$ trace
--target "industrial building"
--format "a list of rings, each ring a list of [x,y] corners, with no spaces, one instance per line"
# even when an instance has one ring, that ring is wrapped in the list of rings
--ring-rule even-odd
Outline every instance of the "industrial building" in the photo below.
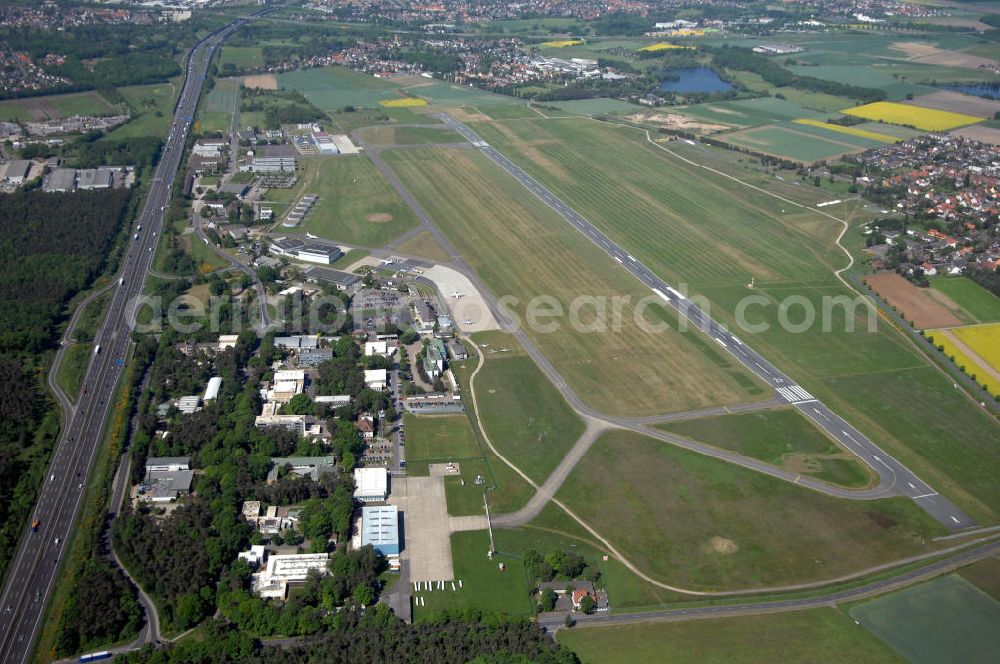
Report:
[[[388,495],[388,470],[383,467],[366,467],[354,469],[355,486],[354,497],[361,502],[365,503],[385,501]]]
[[[182,396],[176,401],[176,406],[179,411],[185,414],[191,414],[201,409],[201,397],[196,395]]]
[[[444,394],[425,394],[406,397],[403,403],[405,409],[409,412],[416,415],[423,414],[437,414],[460,413],[466,412],[460,395]]]
[[[327,571],[328,554],[324,553],[317,554],[281,555],[272,555],[268,556],[261,571],[253,574],[251,578],[251,590],[263,598],[284,599],[287,595],[288,585],[305,582],[310,572],[314,571],[325,575]]]
[[[364,378],[366,386],[372,389],[379,390],[385,390],[388,385],[388,372],[384,369],[380,369],[370,370],[366,369]]]
[[[296,335],[292,336],[276,336],[273,341],[275,348],[292,349],[313,349],[318,348],[319,339],[315,336],[307,335]]]
[[[65,193],[74,191],[76,184],[76,170],[67,168],[57,168],[50,173],[43,184],[43,190],[50,193]]]
[[[290,156],[276,156],[260,157],[254,156],[245,164],[241,165],[240,170],[244,172],[269,173],[291,173],[295,172],[297,165],[296,157]]]
[[[363,506],[362,511],[362,525],[361,542],[362,546],[370,545],[389,559],[391,566],[395,559],[397,566],[400,550],[398,515],[398,510],[396,506],[385,505],[387,506]]]
[[[170,472],[190,469],[190,457],[148,457],[145,466],[146,471],[151,471]]]
[[[155,502],[169,502],[189,493],[193,479],[193,471],[189,470],[190,457],[172,457],[162,458],[152,457],[147,460],[145,468],[145,477],[137,492],[137,496],[139,500]]]
[[[336,261],[342,254],[341,250],[335,246],[317,242],[311,242],[307,243],[297,238],[282,237],[273,239],[269,248],[270,253],[316,263],[330,264]]]
[[[336,144],[333,137],[328,133],[324,131],[314,131],[311,135],[311,140],[321,155],[337,155],[340,151]]]
[[[333,351],[329,348],[318,348],[314,349],[305,349],[300,352],[298,356],[298,362],[299,366],[317,366],[322,363],[331,360],[333,356]]]
[[[30,176],[32,162],[28,160],[14,160],[7,163],[5,170],[0,163],[0,170],[2,170],[2,179],[13,184],[19,185],[24,183]]]
[[[100,168],[96,169],[81,169],[77,171],[77,190],[98,190],[109,189],[112,187],[113,173],[110,169]]]

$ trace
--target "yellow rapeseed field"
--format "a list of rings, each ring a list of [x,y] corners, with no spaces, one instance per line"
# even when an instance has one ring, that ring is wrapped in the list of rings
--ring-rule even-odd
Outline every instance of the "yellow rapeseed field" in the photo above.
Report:
[[[379,100],[379,104],[384,107],[394,108],[407,107],[416,107],[428,105],[428,102],[424,99],[412,97],[408,97],[404,98],[394,99]]]
[[[837,125],[813,119],[794,119],[794,123],[820,127],[835,132],[847,134],[885,143],[901,142],[904,139],[889,135],[846,126]]]
[[[940,110],[899,103],[882,101],[842,110],[842,113],[875,121],[882,121],[888,123],[914,127],[924,131],[943,131],[981,121],[985,118]]]
[[[669,43],[656,43],[637,49],[640,51],[649,51],[651,52],[672,49],[692,49],[693,47],[689,46],[685,46]]]
[[[546,47],[555,47],[555,48],[572,46],[577,45],[584,43],[582,40],[560,40],[556,41],[543,42],[539,45]]]
[[[956,328],[952,331],[959,339],[996,370],[1000,372],[1000,324],[990,324]]]
[[[995,378],[976,360],[961,351],[943,334],[937,334],[932,331],[927,335],[935,346],[943,346],[943,352],[946,357],[951,358],[957,366],[964,367],[965,373],[971,376],[975,375],[976,382],[986,386],[987,391],[994,396],[1000,395],[1000,381]],[[993,327],[993,339],[992,343],[996,344],[1000,339],[1000,325],[993,326],[979,326],[967,329],[972,330]],[[961,338],[962,342],[978,353],[982,352],[990,355],[989,351],[985,348],[973,346],[967,338]],[[965,328],[951,328],[950,331],[957,336],[965,336],[959,334]],[[989,361],[986,357],[980,356],[982,360]],[[984,332],[983,337],[990,336]]]

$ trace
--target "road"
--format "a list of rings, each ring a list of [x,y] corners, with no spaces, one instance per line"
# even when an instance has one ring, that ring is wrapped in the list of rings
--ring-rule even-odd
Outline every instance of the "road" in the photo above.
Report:
[[[655,610],[646,612],[583,615],[575,614],[577,624],[575,628],[687,620],[703,618],[716,618],[755,614],[777,613],[824,607],[862,599],[914,584],[953,570],[972,562],[996,555],[1000,550],[1000,541],[993,541],[901,575],[869,583],[855,588],[807,598],[751,602],[725,605]],[[539,624],[551,631],[564,628],[564,614],[548,614],[538,618]]]
[[[75,411],[66,415],[66,423],[55,449],[32,515],[41,522],[36,533],[27,525],[21,538],[0,598],[0,660],[6,664],[22,664],[30,659],[81,504],[111,406],[111,400],[122,373],[130,345],[137,299],[142,294],[162,222],[162,210],[169,200],[212,52],[217,44],[248,19],[239,19],[207,37],[192,50],[188,58],[184,85],[176,105],[169,135],[151,181],[147,199],[138,219],[137,236],[129,245],[125,254],[119,284],[95,341],[95,352],[87,369]]]
[[[914,473],[817,399],[725,327],[711,318],[687,297],[660,278],[641,262],[609,238],[573,209],[462,123],[443,113],[437,115],[446,125],[462,135],[485,155],[556,212],[648,288],[652,294],[674,309],[692,326],[698,329],[779,394],[782,399],[814,422],[845,448],[867,463],[880,476],[882,492],[886,495],[901,495],[909,497],[941,524],[953,531],[977,526],[976,522],[948,499],[937,492]],[[809,478],[802,478],[799,483],[808,486],[829,486]]]

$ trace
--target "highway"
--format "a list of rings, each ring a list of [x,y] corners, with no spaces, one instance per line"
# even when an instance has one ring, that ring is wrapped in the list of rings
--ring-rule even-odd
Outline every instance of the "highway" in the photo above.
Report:
[[[909,497],[941,524],[954,531],[977,526],[976,522],[948,499],[941,495],[902,464],[769,362],[746,343],[700,309],[685,295],[668,284],[632,255],[609,238],[583,217],[465,125],[446,114],[435,114],[448,126],[457,132],[556,212],[648,288],[652,294],[670,307],[774,390],[782,399],[813,421],[846,449],[856,455],[874,470],[880,478],[880,494],[885,495],[900,495]],[[798,483],[828,492],[828,485],[804,476]]]
[[[74,525],[78,517],[87,483],[111,408],[112,396],[121,377],[129,350],[137,299],[142,293],[158,239],[164,208],[168,203],[211,56],[216,45],[248,19],[239,19],[208,36],[190,52],[186,66],[184,85],[176,105],[170,132],[151,180],[147,198],[137,222],[137,237],[130,242],[123,260],[120,281],[103,323],[95,339],[95,352],[87,369],[75,411],[66,414],[66,425],[56,446],[32,515],[41,522],[36,533],[28,524],[21,538],[0,598],[0,660],[6,664],[23,664],[31,657]]]

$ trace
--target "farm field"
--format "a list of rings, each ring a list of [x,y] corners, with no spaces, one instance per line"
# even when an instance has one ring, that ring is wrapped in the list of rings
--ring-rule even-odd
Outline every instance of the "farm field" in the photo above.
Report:
[[[835,484],[855,488],[867,486],[874,478],[874,474],[853,455],[839,447],[821,431],[794,409],[783,409],[682,421],[657,426],[662,429],[676,433],[688,438],[726,449]]]
[[[539,484],[544,481],[583,432],[585,426],[528,356],[488,355],[485,363],[476,378],[475,388],[480,414],[485,430],[498,451]],[[504,341],[508,348],[515,343]]]
[[[875,293],[884,299],[916,327],[920,329],[951,327],[960,325],[964,322],[954,310],[943,301],[936,299],[930,291],[919,288],[894,272],[884,272],[866,276],[865,280],[871,287]]]
[[[449,582],[445,590],[421,591],[413,593],[415,599],[419,597],[422,603],[414,605],[414,622],[418,621],[437,611],[477,608],[489,613],[502,611],[514,615],[527,615],[531,613],[531,603],[524,566],[519,558],[499,553],[491,561],[483,554],[489,547],[489,537],[486,531],[455,532],[451,536],[452,557],[456,581],[462,579],[462,586],[453,591]],[[504,562],[506,569],[502,573],[498,568],[498,562]]]
[[[884,143],[850,136],[844,136],[799,125],[785,126],[776,126],[772,125],[753,128],[717,136],[718,140],[756,151],[805,163],[837,158],[845,154],[879,146]]]
[[[821,113],[832,113],[850,105],[853,100],[840,96],[788,87],[784,87],[779,89],[767,82],[759,75],[751,72],[741,71],[728,71],[729,75],[733,77],[752,91],[759,92],[768,96],[774,92],[780,92],[789,102],[800,105],[804,108]]]
[[[576,296],[603,298],[628,295],[634,303],[647,295],[632,278],[537,199],[525,195],[519,184],[482,155],[467,150],[416,149],[386,151],[383,157],[434,220],[448,233],[459,251],[497,296],[514,296],[510,309],[523,321],[527,303],[537,296],[550,297],[565,313]],[[731,403],[759,398],[765,392],[740,369],[724,357],[709,358],[699,347],[708,345],[693,332],[684,335],[671,329],[658,334],[638,325],[631,305],[625,308],[620,325],[608,323],[604,330],[594,327],[595,304],[579,310],[582,325],[574,327],[563,317],[557,319],[558,335],[541,331],[554,321],[546,316],[539,325],[524,325],[527,332],[585,402],[600,410],[620,414],[639,414],[691,409],[712,403]],[[670,314],[657,305],[647,308],[654,321]],[[630,391],[609,391],[606,386],[627,383],[636,387]]]
[[[231,65],[238,70],[260,67],[264,65],[263,49],[259,47],[249,47],[223,46],[220,61],[220,70],[225,74],[227,65]]]
[[[1000,600],[1000,558],[990,557],[979,561],[963,568],[958,572],[962,577],[995,599]]]
[[[200,130],[206,132],[224,132],[230,130],[232,123],[232,115],[239,92],[239,81],[228,79],[221,79],[216,81],[214,86],[206,96],[198,114],[198,121]]]
[[[914,664],[928,664],[946,661],[963,662],[989,662],[1000,649],[1000,630],[995,629],[1000,621],[1000,603],[958,575],[949,575],[875,599],[852,608],[849,613],[866,629],[873,633],[905,659]]]
[[[352,155],[329,159],[321,159],[315,177],[306,186],[309,192],[319,195],[320,199],[303,221],[302,229],[327,239],[370,247],[381,246],[417,225],[417,220],[412,211],[399,197],[368,158],[362,155]]]
[[[76,115],[113,115],[121,112],[119,107],[111,104],[96,91],[83,92],[23,98],[0,101],[0,121],[27,122],[64,118]]]
[[[877,143],[891,143],[900,141],[899,137],[854,126],[850,127],[833,124],[809,119],[799,119],[792,122],[798,125],[812,127],[828,132],[856,137]],[[863,144],[862,147],[868,147]]]
[[[909,499],[895,498],[872,501],[839,500],[759,473],[681,449],[630,431],[613,431],[601,436],[556,494],[567,506],[603,535],[641,570],[660,580],[690,589],[713,590],[766,587],[834,578],[875,565],[934,549],[924,540],[944,530]]]
[[[404,417],[406,436],[406,450],[407,472],[416,475],[426,475],[428,463],[443,463],[481,457],[468,417],[464,414],[442,415],[425,415],[417,416],[407,413]]]
[[[687,115],[706,121],[745,127],[752,127],[803,118],[809,118],[821,120],[829,117],[830,113],[810,110],[800,104],[775,98],[757,98],[753,99],[723,102],[709,102],[687,106],[679,106],[672,109]]]
[[[970,348],[991,367],[995,370],[1000,371],[1000,324],[991,324],[956,328],[953,332],[960,340]]]
[[[931,131],[940,131],[947,130],[981,121],[983,118],[964,114],[889,102],[876,102],[871,104],[845,109],[841,112],[846,114],[870,120],[915,127],[922,130]]]
[[[876,664],[903,663],[902,659],[871,634],[860,632],[849,616],[834,607],[800,612],[761,616],[751,616],[654,624],[640,624],[558,631],[558,643],[573,649],[584,664],[764,664],[779,661],[789,663],[824,662],[828,664],[853,664],[857,662]]]
[[[1000,299],[969,278],[965,277],[933,276],[929,280],[933,289],[942,293],[956,303],[974,322],[985,323],[1000,322]]]
[[[788,66],[789,70],[798,75],[807,76],[848,84],[885,90],[888,98],[893,101],[903,101],[909,93],[916,96],[935,92],[935,87],[893,78],[892,71],[888,71],[886,67],[878,69],[868,65],[846,64],[820,64],[808,66]]]
[[[388,81],[342,67],[297,70],[278,75],[279,87],[295,89],[302,93],[311,103],[325,112],[331,114],[346,106],[377,108],[380,100],[391,98],[397,95],[398,86]]]
[[[983,118],[992,118],[996,112],[1000,111],[1000,101],[991,100],[946,90],[942,90],[934,93],[918,97],[905,103],[916,106],[960,113]]]
[[[590,121],[476,122],[481,135],[665,279],[709,300],[713,317],[740,330],[733,312],[747,294],[762,295],[767,302],[748,310],[747,323],[766,323],[766,330],[743,338],[929,482],[986,523],[1000,510],[1000,489],[988,476],[1000,472],[1000,453],[984,442],[997,438],[997,424],[955,391],[953,385],[887,325],[875,319],[874,331],[869,331],[869,310],[862,301],[852,308],[832,307],[827,326],[805,334],[784,331],[779,319],[782,301],[791,295],[807,298],[819,321],[824,299],[857,297],[832,277],[832,270],[843,266],[847,259],[833,243],[841,225],[807,210],[784,210],[788,204],[688,164],[647,143],[642,133]],[[791,199],[811,204],[830,196],[828,188],[796,187],[763,174],[758,167],[726,151],[674,141],[667,148]],[[857,224],[872,218],[860,208],[841,206],[831,212]],[[862,234],[847,234],[845,242],[860,255]],[[944,422],[938,415],[946,403],[954,415]],[[756,276],[756,289],[745,288],[750,275]],[[769,239],[782,236],[780,246]]]
[[[995,396],[1000,395],[1000,379],[995,375],[996,369],[991,369],[986,361],[977,355],[974,350],[958,338],[955,334],[959,328],[954,328],[950,330],[946,329],[928,331],[927,337],[943,354],[965,373],[972,377],[991,394]]]

